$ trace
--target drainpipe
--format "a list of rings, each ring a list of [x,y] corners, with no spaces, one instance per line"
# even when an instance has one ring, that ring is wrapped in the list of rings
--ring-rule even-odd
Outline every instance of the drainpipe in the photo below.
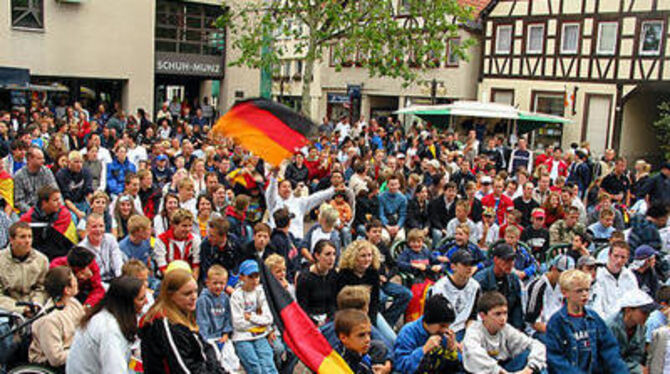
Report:
[[[624,100],[623,99],[623,84],[617,83],[616,87],[615,104],[614,126],[611,143],[609,148],[613,148],[618,154],[620,150],[621,135],[622,131],[623,113]]]

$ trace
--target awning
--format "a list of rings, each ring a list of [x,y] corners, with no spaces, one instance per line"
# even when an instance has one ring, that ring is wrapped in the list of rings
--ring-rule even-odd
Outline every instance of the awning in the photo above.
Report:
[[[27,91],[50,92],[69,92],[69,89],[67,87],[60,85],[47,85],[29,84],[25,85],[7,84],[0,84],[0,89],[8,90],[21,91]]]
[[[451,117],[463,117],[505,119],[517,121],[519,125],[519,132],[522,133],[528,132],[548,124],[565,124],[573,122],[565,118],[542,113],[523,111],[509,105],[494,103],[486,103],[470,101],[459,101],[451,104],[439,105],[420,105],[407,107],[397,111],[396,114],[409,114],[414,115],[437,126],[445,127],[449,125]]]
[[[0,86],[13,84],[16,85],[25,85],[29,84],[30,80],[30,74],[28,69],[15,68],[5,67],[0,67]]]

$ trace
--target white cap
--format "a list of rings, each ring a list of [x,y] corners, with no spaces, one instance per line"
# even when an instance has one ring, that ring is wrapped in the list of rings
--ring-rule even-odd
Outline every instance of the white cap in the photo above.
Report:
[[[622,309],[627,307],[632,308],[642,308],[650,311],[658,309],[658,305],[651,296],[650,297],[647,293],[636,288],[628,291],[624,294],[620,300],[619,305]]]
[[[485,175],[481,177],[480,182],[483,184],[488,183],[492,183],[492,178],[490,176],[486,175]]]

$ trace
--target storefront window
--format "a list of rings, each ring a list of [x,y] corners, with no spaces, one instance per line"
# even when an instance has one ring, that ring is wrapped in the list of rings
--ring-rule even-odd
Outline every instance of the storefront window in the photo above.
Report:
[[[563,93],[535,93],[533,107],[536,112],[559,116],[564,116],[565,106],[565,98]],[[533,132],[532,142],[535,147],[541,145],[545,147],[549,145],[560,146],[562,138],[562,126],[559,124],[547,124]]]
[[[44,29],[43,16],[43,0],[11,0],[12,23],[12,27],[36,29]]]

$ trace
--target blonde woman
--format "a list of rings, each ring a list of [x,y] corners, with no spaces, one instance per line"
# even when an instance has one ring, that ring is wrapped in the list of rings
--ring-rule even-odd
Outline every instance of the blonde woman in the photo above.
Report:
[[[208,373],[221,374],[225,373],[218,361],[213,346],[202,338],[196,323],[195,312],[198,293],[198,286],[191,272],[185,269],[178,268],[167,272],[162,282],[159,297],[140,322],[140,331],[142,359],[145,374],[164,373],[167,365],[177,372]]]
[[[205,177],[206,171],[205,164],[205,160],[201,159],[198,159],[193,162],[191,166],[189,175],[194,184],[195,194],[197,196],[201,194],[206,193],[206,186]]]
[[[380,255],[378,249],[370,242],[366,240],[356,240],[349,245],[342,253],[339,263],[339,269],[337,279],[336,294],[346,286],[352,286],[361,285],[368,286],[370,290],[370,300],[379,300],[381,282],[379,273],[380,263]],[[372,323],[376,325],[377,319],[382,317],[378,317],[379,309],[379,302],[371,302],[369,307],[368,314]]]

